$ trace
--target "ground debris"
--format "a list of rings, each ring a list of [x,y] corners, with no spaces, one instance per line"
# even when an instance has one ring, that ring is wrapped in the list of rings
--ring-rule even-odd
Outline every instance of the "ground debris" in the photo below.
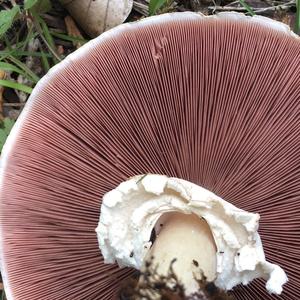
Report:
[[[172,262],[167,276],[159,275],[157,272],[157,267],[153,267],[151,260],[145,264],[145,271],[138,273],[136,273],[130,278],[124,282],[121,288],[117,299],[122,300],[232,300],[232,297],[225,292],[217,288],[213,282],[207,282],[204,275],[201,280],[198,280],[199,286],[199,290],[194,294],[186,296],[184,287],[180,282],[173,269],[173,264],[176,260]]]
[[[68,15],[69,16],[66,16],[64,20],[65,22],[66,27],[68,35],[73,37],[77,37],[83,39],[83,37],[75,22],[72,17]],[[73,45],[78,49],[79,48],[83,45],[83,43],[79,41],[73,41]]]

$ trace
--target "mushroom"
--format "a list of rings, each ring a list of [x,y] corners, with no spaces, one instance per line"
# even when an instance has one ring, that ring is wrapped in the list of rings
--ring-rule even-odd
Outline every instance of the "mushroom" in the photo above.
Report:
[[[90,0],[86,1],[78,0],[60,0],[61,4],[65,6],[65,7],[84,30],[86,33],[92,37],[95,37],[99,35],[103,32],[120,24],[123,23],[130,13],[132,9],[133,5],[133,0]]]
[[[99,250],[96,232],[102,197],[128,178],[140,174],[158,174],[186,180],[204,188],[239,208],[261,215],[259,231],[267,260],[283,268],[289,278],[280,299],[297,299],[300,275],[298,267],[300,238],[299,157],[300,41],[285,25],[260,17],[249,18],[239,14],[224,14],[208,17],[192,13],[177,13],[153,17],[131,24],[125,24],[109,31],[85,45],[56,66],[38,83],[6,142],[2,154],[0,184],[0,260],[5,289],[9,300],[72,299],[112,299],[117,294],[121,282],[132,274],[134,270],[104,263],[104,259]],[[236,299],[275,299],[274,295],[268,294],[262,281],[258,280],[246,286],[235,287],[232,292]]]

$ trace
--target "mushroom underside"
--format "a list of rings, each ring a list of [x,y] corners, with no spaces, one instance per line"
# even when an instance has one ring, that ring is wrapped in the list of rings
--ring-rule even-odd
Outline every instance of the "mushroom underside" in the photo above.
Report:
[[[232,20],[221,18],[204,19],[183,15],[175,19],[157,17],[158,22],[138,23],[94,41],[60,65],[38,85],[6,146],[1,181],[0,209],[1,225],[1,264],[9,300],[61,299],[68,300],[78,299],[109,300],[116,294],[121,281],[134,271],[104,264],[99,251],[95,230],[98,220],[102,196],[121,182],[137,174],[155,173],[185,179],[204,187],[242,209],[260,213],[260,232],[267,259],[281,266],[287,273],[289,280],[280,299],[298,299],[300,276],[299,265],[300,227],[299,174],[300,110],[300,44],[298,40],[285,33],[261,25],[248,19]],[[265,291],[264,282],[258,280],[245,287],[237,287],[232,292],[236,299],[276,299]]]

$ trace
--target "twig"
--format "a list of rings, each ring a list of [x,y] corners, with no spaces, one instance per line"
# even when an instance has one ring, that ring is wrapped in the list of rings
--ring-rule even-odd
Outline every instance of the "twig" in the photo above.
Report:
[[[46,45],[49,50],[55,58],[59,61],[61,61],[61,59],[54,49],[53,50],[51,46],[48,42],[44,36],[41,30],[39,30],[41,29],[36,27],[37,30],[41,38]]]
[[[6,10],[10,10],[11,9],[8,4],[3,2],[2,0],[0,3],[2,7]]]
[[[77,26],[72,17],[68,15],[69,16],[66,16],[64,20],[65,22],[66,27],[68,35],[84,39],[80,32]],[[73,45],[78,49],[79,48],[83,45],[83,43],[79,41],[73,41]]]
[[[287,3],[279,5],[262,8],[252,8],[253,10],[256,14],[280,10],[287,10],[296,5],[295,1],[294,0]],[[242,7],[228,6],[209,6],[208,9],[214,11],[232,11],[243,12],[247,11],[246,8]]]
[[[239,7],[229,6],[210,6],[209,5],[208,10],[217,11],[231,11],[244,12],[247,10],[243,7]]]
[[[291,1],[285,4],[274,6],[269,7],[265,8],[264,8],[253,10],[257,13],[261,13],[269,11],[286,10],[290,9],[291,7],[295,6],[295,1]]]
[[[44,35],[41,27],[39,23],[36,19],[35,17],[33,21],[33,22],[37,32],[39,33],[39,35],[49,50],[55,58],[59,61],[61,61],[61,59],[54,49],[52,47],[48,42]]]
[[[21,107],[25,105],[27,103],[23,102],[25,103],[3,103],[3,106],[8,107]]]
[[[136,1],[134,1],[133,4],[133,8],[138,12],[145,16],[148,16],[149,15],[149,11],[148,6],[150,4],[146,4]]]
[[[230,6],[232,6],[236,4],[240,4],[240,1],[238,0],[236,1],[234,1],[230,3],[229,2],[226,6],[225,4],[225,7]]]

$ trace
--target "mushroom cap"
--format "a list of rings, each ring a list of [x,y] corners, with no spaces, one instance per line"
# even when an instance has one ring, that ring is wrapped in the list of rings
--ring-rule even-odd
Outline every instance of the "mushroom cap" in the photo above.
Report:
[[[60,1],[74,18],[79,25],[84,29],[84,31],[92,37],[96,37],[103,32],[120,24],[127,18],[131,11],[133,6],[133,0],[111,0],[107,1],[99,0],[88,1],[76,0],[60,0]]]
[[[8,300],[63,299],[112,299],[116,293],[121,281],[130,275],[132,270],[119,268],[115,265],[105,265],[99,251],[95,229],[97,225],[102,196],[130,176],[146,173],[163,174],[188,180],[202,186],[242,209],[259,213],[261,217],[259,232],[263,241],[266,257],[269,261],[280,265],[287,273],[289,280],[280,299],[297,299],[300,279],[299,263],[300,229],[299,155],[300,129],[299,109],[300,105],[300,41],[285,25],[259,17],[251,18],[238,14],[221,14],[216,17],[206,17],[193,13],[175,13],[149,18],[133,24],[125,24],[105,33],[81,48],[50,71],[37,85],[6,143],[2,154],[0,186],[0,243],[1,269]],[[258,280],[245,287],[238,287],[232,291],[236,299],[276,299],[265,291],[264,283]]]

